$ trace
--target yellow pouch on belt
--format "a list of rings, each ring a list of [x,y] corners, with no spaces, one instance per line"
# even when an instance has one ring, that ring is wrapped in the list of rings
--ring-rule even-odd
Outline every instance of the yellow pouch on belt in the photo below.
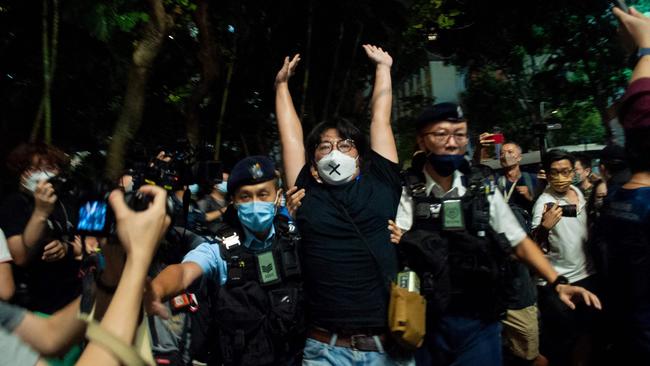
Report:
[[[412,292],[405,288],[399,286],[391,282],[391,290],[388,317],[388,325],[394,339],[401,345],[406,348],[413,349],[419,348],[423,343],[425,334],[425,328],[426,301],[424,297],[417,292]]]

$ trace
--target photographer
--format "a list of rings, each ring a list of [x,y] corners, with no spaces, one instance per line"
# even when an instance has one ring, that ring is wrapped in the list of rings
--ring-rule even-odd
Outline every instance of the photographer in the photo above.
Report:
[[[587,238],[587,212],[585,199],[581,191],[573,185],[575,158],[565,150],[551,150],[543,158],[543,167],[547,174],[548,186],[538,199],[533,208],[533,238],[542,247],[546,257],[559,275],[566,277],[571,285],[582,287],[594,293],[598,294],[594,272],[587,264],[585,249]],[[586,340],[594,329],[595,314],[591,308],[579,307],[574,311],[560,301],[554,292],[545,286],[546,282],[541,281],[538,285],[538,301],[542,322],[540,342],[540,350],[553,363],[564,363],[573,357],[584,360],[588,355],[589,349],[578,350],[576,345],[580,343],[589,344]]]
[[[9,154],[7,165],[19,179],[19,191],[7,197],[0,209],[0,225],[5,232],[9,249],[16,265],[15,272],[17,291],[14,302],[31,310],[50,314],[66,305],[79,294],[80,283],[77,277],[79,262],[74,260],[74,255],[65,233],[71,225],[71,217],[74,213],[62,203],[49,180],[58,174],[67,164],[67,159],[62,151],[52,146],[40,143],[20,145]]]
[[[145,355],[138,355],[129,348],[134,339],[135,328],[140,322],[141,300],[148,268],[160,240],[169,225],[169,218],[165,216],[165,207],[166,195],[164,190],[158,187],[147,186],[140,189],[143,194],[153,197],[153,201],[147,210],[140,212],[133,212],[124,202],[124,197],[121,191],[114,191],[109,199],[117,221],[117,235],[121,245],[109,244],[104,246],[107,267],[102,273],[102,286],[98,282],[95,300],[95,319],[102,319],[99,325],[93,321],[89,326],[78,318],[83,299],[76,299],[48,318],[43,318],[21,308],[0,302],[0,349],[3,355],[3,360],[11,364],[34,364],[43,365],[48,364],[40,357],[58,355],[82,339],[85,331],[90,342],[77,364],[109,365],[121,363],[134,364],[126,362],[125,356],[135,359],[149,358]],[[114,286],[114,290],[106,291],[109,286]]]
[[[207,223],[207,228],[210,233],[216,234],[220,227],[223,220],[223,216],[229,203],[226,199],[227,195],[227,181],[229,176],[228,173],[223,173],[221,182],[207,187],[206,191],[210,192],[197,202],[198,206],[205,214],[205,219]]]

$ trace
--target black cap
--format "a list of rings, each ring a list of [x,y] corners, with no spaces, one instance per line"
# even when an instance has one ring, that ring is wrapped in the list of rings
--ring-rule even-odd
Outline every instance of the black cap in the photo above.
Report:
[[[265,156],[251,156],[240,161],[235,165],[230,174],[227,184],[227,190],[229,194],[233,195],[241,186],[262,183],[276,178],[275,169],[275,165],[271,159]]]
[[[431,123],[444,121],[453,122],[466,122],[462,109],[458,104],[447,102],[443,103],[439,103],[425,108],[418,118],[416,120],[416,130],[419,131]]]

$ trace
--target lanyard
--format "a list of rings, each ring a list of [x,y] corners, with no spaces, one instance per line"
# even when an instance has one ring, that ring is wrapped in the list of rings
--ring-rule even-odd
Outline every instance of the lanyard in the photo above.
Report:
[[[506,195],[505,198],[506,203],[508,203],[511,196],[518,181],[518,180],[515,182],[513,182],[510,189]],[[506,177],[506,185],[508,181]]]

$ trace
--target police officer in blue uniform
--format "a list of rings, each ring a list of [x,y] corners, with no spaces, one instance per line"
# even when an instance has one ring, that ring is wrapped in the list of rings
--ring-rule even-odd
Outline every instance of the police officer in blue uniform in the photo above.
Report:
[[[280,209],[281,191],[274,164],[268,157],[254,156],[243,159],[235,165],[228,180],[228,192],[234,201],[224,215],[225,227],[218,232],[218,243],[204,243],[188,253],[180,264],[168,266],[153,281],[145,302],[149,312],[164,316],[168,313],[162,302],[183,293],[197,280],[202,279],[201,286],[211,286],[209,303],[211,319],[209,334],[214,335],[208,345],[216,350],[210,359],[210,363],[230,365],[282,365],[297,362],[304,342],[303,333],[302,288],[300,263],[298,257],[298,234],[287,216]]]

